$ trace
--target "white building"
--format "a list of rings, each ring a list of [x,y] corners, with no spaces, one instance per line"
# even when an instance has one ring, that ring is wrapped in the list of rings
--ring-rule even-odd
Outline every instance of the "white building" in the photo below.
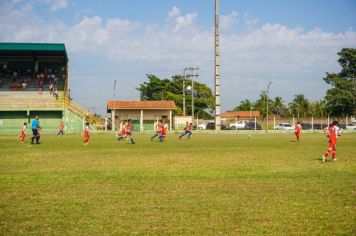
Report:
[[[112,123],[112,129],[114,132],[115,127],[120,129],[126,120],[131,119],[133,126],[134,130],[138,131],[149,130],[154,130],[155,125],[158,121],[162,119],[165,123],[169,124],[169,130],[171,130],[173,121],[172,116],[172,110],[175,110],[176,108],[174,101],[125,101],[119,100],[121,101],[108,101],[107,105],[107,109],[108,113],[111,113]]]

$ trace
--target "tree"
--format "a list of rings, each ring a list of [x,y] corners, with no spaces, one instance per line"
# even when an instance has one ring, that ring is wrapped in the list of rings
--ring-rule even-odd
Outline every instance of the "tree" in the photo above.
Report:
[[[255,102],[253,106],[255,110],[260,111],[260,113],[262,117],[266,117],[267,115],[267,94],[264,92],[263,91],[260,95],[260,98]],[[269,107],[268,114],[271,114],[271,109],[270,109],[272,104],[272,100],[270,99],[268,99],[268,105]]]
[[[338,61],[342,68],[340,73],[326,73],[327,77],[323,78],[326,83],[330,84],[333,88],[329,89],[326,94],[325,98],[328,110],[329,110],[331,115],[338,116],[353,115],[356,111],[356,48],[343,48],[338,54],[340,57]]]
[[[247,99],[240,101],[240,105],[239,105],[232,110],[234,111],[249,111],[253,109],[253,105],[251,101]]]
[[[281,97],[277,96],[272,102],[271,107],[272,113],[277,115],[284,116],[288,115],[288,110],[284,104],[283,101]]]
[[[289,103],[289,107],[290,113],[299,118],[300,117],[305,117],[309,115],[309,112],[310,104],[309,100],[305,98],[303,94],[297,94],[291,103]]]
[[[140,93],[141,100],[173,100],[177,106],[177,110],[173,112],[176,115],[183,115],[183,96],[182,92],[183,86],[183,77],[179,76],[174,76],[170,79],[161,79],[153,75],[146,75],[149,81],[139,85],[137,89]],[[214,108],[214,97],[211,89],[204,84],[198,82],[194,82],[194,113],[201,118],[206,119],[210,118]],[[186,110],[188,115],[191,115],[191,100],[192,96],[186,90]],[[190,85],[191,81],[186,79],[185,83],[186,87]]]
[[[318,117],[326,117],[328,114],[327,105],[325,100],[320,100],[313,103],[311,103],[311,107],[312,115]]]

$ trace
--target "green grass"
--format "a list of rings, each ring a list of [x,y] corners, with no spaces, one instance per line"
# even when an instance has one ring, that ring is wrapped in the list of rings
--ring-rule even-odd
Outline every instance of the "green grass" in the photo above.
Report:
[[[337,157],[339,161],[322,164],[321,157],[327,149],[326,138],[320,134],[303,134],[301,143],[296,143],[292,134],[267,134],[253,135],[250,140],[246,134],[237,135],[195,134],[191,140],[177,140],[177,135],[169,134],[166,143],[150,142],[148,135],[135,135],[137,145],[130,145],[127,140],[119,144],[110,134],[92,134],[90,145],[83,147],[81,135],[66,135],[62,138],[51,135],[43,135],[41,145],[19,144],[15,135],[0,135],[0,235],[31,234],[67,234],[92,235],[103,234],[186,235],[250,235],[261,234],[284,235],[333,235],[337,234],[356,235],[356,134],[344,134],[338,142]]]

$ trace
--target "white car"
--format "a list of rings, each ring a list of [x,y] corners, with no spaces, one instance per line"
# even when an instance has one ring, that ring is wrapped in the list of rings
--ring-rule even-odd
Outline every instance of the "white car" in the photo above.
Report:
[[[236,122],[229,125],[229,129],[232,130],[240,129],[244,129],[246,125],[249,121],[247,120],[240,120]]]
[[[198,129],[206,130],[204,129],[206,129],[209,122],[206,122],[202,123],[198,125]]]
[[[346,130],[356,130],[356,124],[351,124],[353,125],[348,125],[346,126]]]
[[[286,123],[281,123],[274,127],[275,130],[293,130],[295,129],[294,126],[290,125],[292,124]]]

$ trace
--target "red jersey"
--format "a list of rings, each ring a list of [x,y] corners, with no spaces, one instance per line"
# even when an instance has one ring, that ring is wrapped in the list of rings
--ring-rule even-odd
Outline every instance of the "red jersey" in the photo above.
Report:
[[[23,135],[27,134],[26,133],[26,128],[28,127],[24,126],[23,127],[21,133]]]
[[[187,125],[188,126],[184,129],[187,131],[193,130],[192,129],[192,124],[191,124]]]
[[[132,125],[130,123],[126,123],[124,127],[126,133],[127,132],[131,132],[132,129]]]
[[[166,133],[167,129],[163,127],[161,131],[162,135],[166,135]]]
[[[298,123],[295,127],[295,132],[300,133],[302,129],[302,126],[299,124]]]
[[[331,142],[336,142],[336,140],[339,134],[339,128],[337,126],[333,125],[334,126],[330,126],[328,129],[328,134]]]
[[[59,127],[60,130],[64,130],[64,124],[62,122]]]

